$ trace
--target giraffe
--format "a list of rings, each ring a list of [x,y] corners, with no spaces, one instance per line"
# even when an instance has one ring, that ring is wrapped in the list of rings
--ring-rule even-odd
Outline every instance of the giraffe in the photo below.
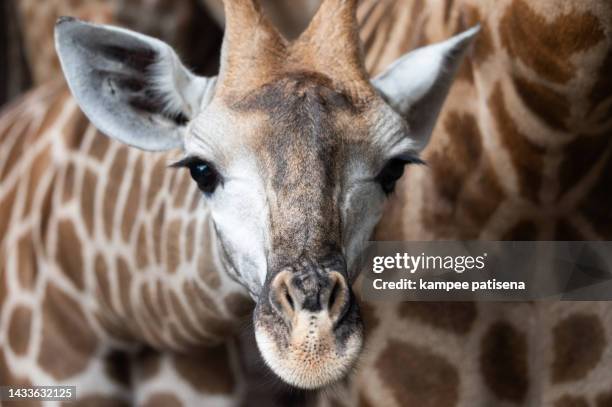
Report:
[[[372,83],[365,73],[358,44],[354,1],[326,0],[308,28],[295,42],[284,41],[251,0],[235,0],[224,3],[227,22],[219,77],[196,77],[184,68],[171,48],[161,41],[123,29],[86,23],[68,17],[57,21],[56,42],[62,66],[76,102],[58,85],[42,87],[4,116],[2,186],[3,236],[1,370],[8,383],[76,383],[86,398],[97,392],[87,385],[95,377],[102,396],[132,402],[134,395],[107,380],[101,359],[117,348],[130,358],[144,344],[159,351],[187,352],[204,346],[226,346],[242,316],[251,310],[245,291],[256,301],[253,322],[257,345],[269,367],[286,382],[302,388],[317,388],[344,377],[361,351],[362,328],[348,270],[377,221],[382,206],[405,165],[419,162],[418,153],[427,143],[433,124],[462,56],[478,29],[471,29],[440,44],[406,55]],[[421,112],[409,125],[400,113]],[[173,365],[180,372],[180,364],[162,355],[162,365]],[[428,69],[406,70],[406,63],[426,65]],[[187,167],[192,183],[185,171],[164,169],[172,161],[174,167]],[[231,350],[225,362],[213,365],[231,368]],[[149,151],[167,150],[162,154],[126,148],[125,144]],[[101,138],[92,125],[117,141]],[[93,124],[79,114],[77,103]],[[392,84],[406,84],[399,93]],[[316,178],[325,178],[324,191]]]
[[[472,304],[459,304],[453,307],[418,305],[402,306],[399,311],[399,320],[414,320],[410,330],[423,335],[409,347],[405,342],[415,340],[414,335],[404,329],[399,334],[404,338],[390,338],[383,335],[397,329],[397,323],[384,316],[397,316],[397,311],[374,308],[377,304],[364,304],[363,313],[370,331],[370,343],[393,344],[385,349],[384,357],[369,358],[379,363],[365,362],[357,372],[359,380],[351,381],[356,385],[348,395],[340,400],[367,403],[372,400],[381,405],[393,405],[402,397],[415,403],[426,401],[432,405],[454,405],[460,396],[464,405],[466,399],[478,404],[520,403],[531,405],[549,404],[566,405],[588,405],[589,401],[602,406],[609,402],[610,395],[606,391],[605,360],[610,360],[606,348],[606,329],[611,325],[594,316],[597,307],[604,317],[607,309],[601,304],[569,305],[557,304],[541,308],[519,307],[515,309],[497,307],[493,310],[483,310]],[[525,398],[525,394],[531,393],[537,380],[526,381],[527,360],[551,361],[555,371],[550,375],[558,389],[540,398]],[[453,361],[465,365],[467,373],[461,373],[461,382],[445,357],[452,358],[440,350],[454,349],[464,344],[478,356],[476,363],[462,355]],[[529,326],[536,322],[542,324],[541,332],[545,333],[541,343],[555,344],[553,350],[541,358],[537,358],[540,348],[534,349],[526,344],[535,333],[515,328]],[[591,348],[584,351],[585,344],[574,338],[576,330],[587,334]],[[586,373],[590,374],[591,382],[581,381],[582,386],[577,394],[570,391],[577,380],[584,378]],[[379,378],[364,380],[364,373],[383,371],[382,384]],[[433,372],[430,376],[407,375],[412,371],[423,371],[423,365]],[[478,362],[485,378],[470,378],[469,373],[479,370]],[[470,71],[460,73],[475,75],[474,61],[468,59]],[[457,86],[466,84],[461,81],[451,92],[450,101],[457,97]],[[525,322],[524,315],[537,313],[538,317]],[[561,318],[548,320],[544,315],[557,313]],[[571,358],[571,350],[581,351],[580,358]],[[495,354],[502,347],[508,347],[512,352]],[[601,59],[593,69],[602,69]],[[455,233],[465,233],[463,224]],[[445,234],[451,233],[446,228],[436,233]],[[399,371],[396,364],[407,364]],[[602,75],[601,87],[607,83]],[[603,108],[606,102],[604,89]],[[464,174],[460,169],[454,173]],[[415,168],[408,175],[420,169]],[[530,357],[524,357],[528,350]],[[375,349],[367,353],[375,354]],[[456,333],[459,337],[448,334]]]
[[[446,101],[430,143],[422,156],[428,167],[412,167],[400,181],[375,232],[375,240],[483,239],[488,240],[609,240],[611,228],[609,183],[612,178],[609,136],[612,132],[612,81],[612,10],[609,3],[598,1],[527,2],[522,0],[485,1],[481,0],[433,1],[363,1],[358,9],[367,70],[375,75],[399,55],[457,32],[479,21],[482,31],[469,51]],[[607,406],[612,404],[612,308],[604,302],[468,303],[381,303],[361,300],[366,334],[364,356],[353,376],[319,399],[320,406],[390,406],[413,405],[442,406]]]

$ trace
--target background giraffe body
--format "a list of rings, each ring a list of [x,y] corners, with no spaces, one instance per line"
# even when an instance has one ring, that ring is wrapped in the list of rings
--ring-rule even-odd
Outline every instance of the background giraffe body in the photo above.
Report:
[[[609,216],[605,183],[609,178],[610,91],[608,73],[610,50],[610,8],[600,2],[565,2],[556,8],[543,1],[536,6],[518,0],[493,3],[460,1],[442,4],[401,1],[360,4],[368,68],[373,72],[414,46],[440,40],[484,18],[483,32],[450,94],[425,157],[430,169],[410,169],[378,230],[378,237],[392,239],[465,238],[508,239],[562,239],[608,238]],[[450,304],[408,303],[404,304],[363,304],[368,333],[365,353],[354,376],[335,390],[340,396],[322,396],[320,402],[353,405],[399,405],[408,401],[416,405],[579,405],[608,406],[612,399],[610,333],[611,313],[605,303],[484,304]],[[22,127],[22,132],[4,130],[3,150],[9,158],[29,120],[24,119],[37,99],[44,111],[48,105],[71,106],[64,117],[83,118],[63,90],[45,88],[17,106],[1,120],[8,130]],[[555,21],[561,27],[576,27],[566,38],[580,38],[569,51],[552,53],[521,48],[523,30],[546,23],[554,28]],[[18,179],[2,167],[1,213],[8,209],[19,211],[28,194],[27,179],[5,188],[5,179]],[[78,146],[71,154],[79,155],[100,138],[85,121],[82,142],[52,140],[54,154],[71,151],[66,145]],[[0,304],[2,339],[8,344],[9,330],[26,331],[12,322],[17,305]],[[31,166],[46,160],[42,141],[28,145]],[[13,272],[10,284],[1,287],[22,287],[21,279],[42,281],[42,276],[24,276]],[[18,350],[4,346],[4,365],[18,364]],[[21,263],[33,257],[19,255],[5,266],[4,279]],[[420,22],[409,27],[391,19],[394,10],[402,10],[404,18]],[[25,220],[20,233],[36,233],[37,220]],[[89,236],[85,219],[69,219],[78,224],[77,235]],[[108,388],[126,398],[125,389],[108,380]],[[108,141],[115,158],[124,148]],[[46,250],[47,243],[40,242],[27,250]],[[74,184],[79,190],[78,180],[87,178],[76,169]],[[83,193],[71,192],[73,203],[83,199]],[[57,179],[67,178],[68,168],[57,171]],[[26,322],[29,302],[17,320]],[[62,288],[74,284],[71,277],[63,277]],[[42,208],[47,193],[38,192],[38,199]],[[62,195],[65,187],[59,186],[51,195]],[[103,334],[116,333],[116,327],[102,329]],[[165,172],[164,182],[170,185],[172,174]],[[532,39],[547,32],[523,34]],[[61,232],[52,219],[47,227]],[[78,131],[61,131],[69,139]],[[104,237],[104,221],[97,220],[101,233]],[[141,154],[125,150],[126,158]],[[408,27],[409,35],[395,31]],[[564,31],[549,29],[563,38]],[[95,274],[82,280],[95,281]]]
[[[3,383],[72,383],[83,389],[92,388],[105,395],[127,397],[127,376],[120,384],[106,373],[123,367],[143,340],[161,349],[185,350],[197,344],[215,345],[237,328],[251,307],[242,287],[221,273],[205,211],[195,211],[190,219],[183,219],[186,208],[201,206],[200,196],[186,174],[166,170],[169,158],[127,148],[100,135],[82,114],[63,85],[47,85],[30,94],[3,118],[2,150],[7,155],[3,161],[0,195],[2,218],[2,283],[3,293],[0,342],[3,350],[0,367]],[[229,344],[209,350],[210,367],[220,379],[222,398],[235,390],[236,380],[231,372]],[[189,360],[180,359],[186,373],[189,377]],[[191,239],[177,251],[176,246],[187,236]],[[202,392],[217,393],[213,383]],[[22,176],[24,166],[32,169]],[[129,350],[127,355],[116,350]],[[195,268],[202,273],[194,276]]]

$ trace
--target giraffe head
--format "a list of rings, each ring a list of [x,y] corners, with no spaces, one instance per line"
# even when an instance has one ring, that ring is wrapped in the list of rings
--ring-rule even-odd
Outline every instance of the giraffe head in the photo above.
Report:
[[[185,158],[174,165],[187,168],[204,195],[218,238],[219,248],[228,270],[249,290],[257,305],[253,316],[257,342],[265,361],[283,380],[302,388],[318,388],[345,376],[359,354],[362,343],[362,326],[356,302],[350,288],[355,277],[354,260],[380,217],[384,202],[406,165],[419,162],[418,155],[426,144],[464,50],[478,29],[472,29],[445,42],[409,53],[372,81],[365,72],[358,39],[354,0],[325,0],[307,30],[294,42],[286,42],[261,14],[254,0],[225,0],[226,29],[218,78],[196,77],[185,68],[170,47],[158,40],[114,27],[94,25],[71,19],[60,19],[56,28],[56,44],[68,83],[83,111],[100,130],[112,138],[145,150],[183,149]]]

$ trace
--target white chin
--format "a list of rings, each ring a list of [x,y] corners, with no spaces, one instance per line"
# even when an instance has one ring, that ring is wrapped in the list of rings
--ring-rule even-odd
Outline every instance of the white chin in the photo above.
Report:
[[[257,344],[264,360],[271,370],[284,381],[293,386],[304,389],[316,389],[333,383],[344,377],[354,363],[361,350],[362,342],[360,335],[355,335],[350,338],[342,355],[337,354],[334,346],[324,346],[332,344],[320,344],[317,351],[307,351],[301,346],[290,346],[287,350],[280,351],[271,337],[264,330],[256,328],[255,333]]]

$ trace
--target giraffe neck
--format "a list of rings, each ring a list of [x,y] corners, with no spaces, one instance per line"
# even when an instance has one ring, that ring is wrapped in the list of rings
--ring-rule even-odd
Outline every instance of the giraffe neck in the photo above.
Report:
[[[251,308],[244,289],[231,278],[217,247],[217,240],[209,213],[199,192],[187,172],[166,168],[177,154],[153,154],[125,147],[98,133],[82,114],[63,86],[46,87],[28,96],[17,112],[9,113],[3,121],[2,151],[9,151],[2,172],[2,215],[8,214],[2,232],[8,231],[2,242],[4,275],[9,289],[1,308],[12,308],[18,303],[32,304],[47,315],[41,327],[43,340],[53,337],[50,332],[64,327],[61,321],[74,320],[97,344],[124,345],[143,343],[159,348],[180,349],[218,342],[234,332]],[[16,246],[20,255],[13,258],[7,255]],[[21,128],[19,123],[36,123]]]

